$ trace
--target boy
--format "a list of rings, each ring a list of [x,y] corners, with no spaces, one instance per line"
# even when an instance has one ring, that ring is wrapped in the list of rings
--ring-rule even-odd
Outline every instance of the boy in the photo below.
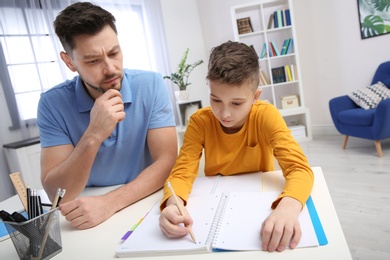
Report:
[[[198,171],[199,160],[203,149],[205,153],[205,175],[210,176],[220,174],[225,175],[274,170],[274,157],[277,159],[285,177],[286,183],[283,191],[271,206],[274,210],[263,223],[260,232],[262,239],[262,249],[270,251],[283,251],[286,247],[295,248],[301,238],[301,233],[298,217],[303,206],[311,193],[314,177],[306,158],[301,149],[294,139],[277,109],[272,105],[258,100],[262,90],[258,89],[259,79],[259,63],[257,54],[253,49],[242,43],[228,41],[213,49],[210,55],[207,78],[210,89],[210,106],[199,110],[191,116],[184,138],[184,142],[168,180],[176,189],[176,194],[181,198],[180,203],[185,205]],[[177,207],[168,189],[164,186],[164,196],[161,206],[160,226],[163,233],[169,237],[181,237],[187,235],[190,230],[185,226],[192,225],[192,220],[187,211],[184,217],[180,215]]]

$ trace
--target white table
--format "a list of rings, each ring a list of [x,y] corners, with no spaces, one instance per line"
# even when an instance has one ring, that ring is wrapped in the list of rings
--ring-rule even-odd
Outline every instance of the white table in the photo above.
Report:
[[[115,258],[115,252],[121,242],[121,237],[150,210],[153,205],[162,198],[162,190],[128,207],[117,213],[105,222],[94,228],[85,230],[75,230],[61,215],[61,230],[63,251],[53,259],[111,259]],[[328,245],[309,248],[303,248],[292,250],[287,250],[282,253],[272,253],[261,251],[215,253],[196,255],[186,255],[185,260],[198,259],[206,260],[211,259],[222,259],[226,260],[233,259],[306,259],[352,259],[330,195],[321,169],[320,167],[313,167],[315,178],[315,183],[312,193],[312,197],[328,240]],[[264,173],[264,191],[279,189],[284,181],[281,171]],[[16,251],[12,243],[11,238],[0,242],[0,259],[18,259]],[[19,209],[23,208],[17,195],[0,203],[0,209],[14,209],[20,203]],[[103,188],[89,188],[85,190],[83,194],[87,195],[102,194],[112,189],[114,187],[107,187]],[[135,259],[153,260],[166,259],[184,259],[183,256],[169,256],[167,257],[144,257]]]

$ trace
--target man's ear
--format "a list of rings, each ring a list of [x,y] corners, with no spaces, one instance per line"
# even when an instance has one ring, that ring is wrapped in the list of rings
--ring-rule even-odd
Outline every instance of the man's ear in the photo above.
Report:
[[[76,72],[76,69],[69,55],[65,52],[61,52],[60,55],[61,58],[66,65],[72,72]]]
[[[259,88],[255,91],[254,97],[254,101],[252,102],[256,102],[259,98],[262,92],[262,90],[263,89]]]

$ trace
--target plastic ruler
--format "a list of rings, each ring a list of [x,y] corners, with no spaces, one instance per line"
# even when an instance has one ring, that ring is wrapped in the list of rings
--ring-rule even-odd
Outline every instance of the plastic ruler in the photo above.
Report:
[[[26,211],[28,210],[27,199],[27,192],[25,184],[19,172],[15,172],[10,174],[9,175],[13,184],[20,199]]]

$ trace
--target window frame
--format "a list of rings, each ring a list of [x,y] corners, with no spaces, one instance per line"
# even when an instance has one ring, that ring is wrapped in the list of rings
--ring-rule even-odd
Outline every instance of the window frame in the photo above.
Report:
[[[18,106],[18,101],[16,96],[18,93],[13,85],[9,68],[13,64],[9,63],[8,65],[3,46],[0,45],[0,81],[3,89],[12,125],[8,128],[11,130],[15,130],[31,126],[36,125],[36,118],[28,119],[22,119],[22,114],[24,110],[21,111]],[[104,4],[124,4],[132,6],[141,6],[141,10],[140,14],[143,22],[143,26],[146,34],[145,39],[148,46],[150,47],[150,29],[148,25],[148,20],[145,16],[145,2],[138,0],[114,0],[116,1],[101,2],[103,8],[107,8]],[[62,78],[58,84],[68,79],[70,75],[77,75],[77,73],[70,73],[58,54],[62,49],[62,47],[56,37],[56,42],[52,43],[57,54],[54,58],[50,57],[51,61],[58,64]],[[34,62],[30,62],[28,63],[36,67],[39,76],[39,91],[36,87],[34,91],[42,93],[55,85],[47,87],[40,72],[39,66],[42,62],[34,54]],[[24,1],[17,0],[15,5],[11,7],[21,8],[24,15],[24,23],[28,24],[28,20],[25,15],[26,9],[42,9],[41,0],[35,0],[40,5],[29,4],[26,7]],[[26,34],[20,35],[10,35],[13,36],[21,36],[29,38],[31,49],[33,53],[37,51],[32,41],[32,37],[43,36],[55,37],[53,28],[49,27],[49,32],[41,35],[40,34],[32,33],[28,30]],[[153,52],[153,48],[149,48],[149,61],[154,71],[156,68],[156,58]],[[65,7],[61,7],[60,0],[47,3],[56,13],[56,10],[60,11]],[[3,31],[0,35],[4,39],[9,36]],[[46,17],[41,21],[47,23]],[[6,3],[0,7],[7,7]],[[71,4],[68,1],[67,4]]]

